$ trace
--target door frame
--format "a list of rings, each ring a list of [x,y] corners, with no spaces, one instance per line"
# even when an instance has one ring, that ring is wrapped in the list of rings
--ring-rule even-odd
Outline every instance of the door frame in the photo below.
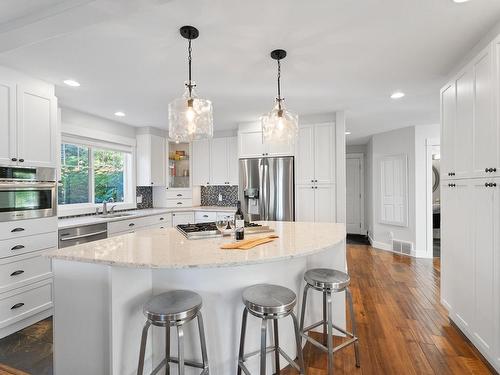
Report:
[[[346,153],[346,165],[347,163],[347,159],[360,159],[360,217],[361,223],[360,234],[362,235],[366,234],[365,223],[365,199],[364,176],[364,153]],[[346,170],[347,172],[347,165]],[[347,199],[346,202],[347,205]],[[347,222],[346,225],[347,227]]]
[[[432,258],[433,256],[433,202],[432,198],[433,194],[432,189],[432,156],[433,148],[437,146],[441,147],[440,140],[437,138],[427,138],[426,141],[426,231],[426,253],[427,257]],[[441,186],[441,183],[438,185]]]

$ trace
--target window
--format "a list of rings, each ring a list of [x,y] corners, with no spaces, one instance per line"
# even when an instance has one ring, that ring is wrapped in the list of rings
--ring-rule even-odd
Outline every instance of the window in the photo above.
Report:
[[[131,153],[109,149],[100,146],[92,146],[68,142],[61,145],[61,182],[58,188],[58,205],[101,203],[105,201],[124,202],[130,201],[130,175]]]

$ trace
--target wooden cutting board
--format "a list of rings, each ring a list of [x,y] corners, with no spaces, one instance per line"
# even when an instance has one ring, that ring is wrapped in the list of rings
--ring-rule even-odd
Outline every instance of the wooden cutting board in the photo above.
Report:
[[[268,235],[270,236],[259,237],[245,240],[228,243],[221,245],[221,249],[232,249],[247,250],[262,244],[268,243],[273,241],[275,239],[280,237],[276,235]]]

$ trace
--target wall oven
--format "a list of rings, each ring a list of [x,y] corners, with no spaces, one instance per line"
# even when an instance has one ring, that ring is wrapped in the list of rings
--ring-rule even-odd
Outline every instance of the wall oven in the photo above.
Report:
[[[57,212],[56,172],[55,168],[4,167],[0,166],[0,222],[56,216]]]

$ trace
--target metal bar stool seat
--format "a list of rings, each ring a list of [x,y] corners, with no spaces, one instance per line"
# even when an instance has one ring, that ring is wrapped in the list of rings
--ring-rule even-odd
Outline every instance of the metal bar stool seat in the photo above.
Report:
[[[323,268],[307,270],[304,275],[304,279],[306,282],[303,293],[302,307],[300,325],[300,331],[303,338],[322,350],[328,353],[328,374],[333,374],[333,354],[338,351],[354,343],[356,366],[360,368],[359,340],[357,336],[356,324],[351,293],[349,288],[350,278],[348,274],[338,270]],[[351,320],[351,333],[333,324],[332,313],[333,302],[332,299],[332,293],[338,293],[344,291],[346,292]],[[307,299],[307,295],[310,288],[319,291],[323,293],[323,319],[304,328],[304,322],[306,310]],[[323,327],[323,336],[326,337],[326,346],[322,344],[307,334],[311,330],[322,325]],[[334,329],[344,334],[350,338],[337,346],[333,348],[333,329]]]
[[[298,370],[300,374],[305,374],[302,352],[301,341],[298,323],[295,315],[293,309],[296,303],[296,294],[291,290],[283,286],[268,284],[258,284],[245,289],[242,295],[243,302],[245,306],[243,313],[241,332],[237,374],[239,375],[243,372],[247,375],[251,375],[245,363],[252,356],[260,354],[260,375],[266,375],[266,355],[271,352],[274,352],[275,360],[276,374],[280,374],[280,355],[284,357],[287,362]],[[298,360],[298,364],[285,353],[279,345],[279,341],[278,320],[287,316],[291,316],[294,326]],[[261,346],[259,350],[245,354],[244,349],[248,312],[261,320]],[[274,341],[273,345],[268,347],[266,339],[267,331],[267,321],[273,320]]]
[[[151,325],[159,327],[164,327],[166,331],[166,356],[153,371],[151,375],[157,374],[163,366],[166,366],[166,375],[170,375],[170,363],[174,363],[178,364],[178,375],[184,375],[186,366],[194,367],[202,369],[200,375],[204,375],[209,374],[208,361],[202,314],[201,315],[202,299],[200,295],[192,291],[186,290],[174,290],[153,297],[144,305],[143,312],[147,319],[142,332],[140,352],[137,374],[142,375],[143,372],[148,331]],[[202,355],[202,363],[184,359],[184,324],[193,320],[197,317]],[[177,327],[178,351],[178,357],[174,357],[170,355],[170,327]]]

